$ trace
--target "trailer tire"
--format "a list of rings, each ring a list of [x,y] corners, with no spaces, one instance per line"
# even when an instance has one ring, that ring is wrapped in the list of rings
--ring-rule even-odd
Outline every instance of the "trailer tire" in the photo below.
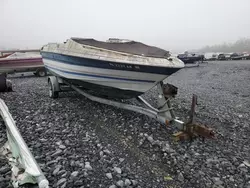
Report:
[[[43,77],[47,75],[46,70],[44,69],[38,69],[35,74],[36,76]]]
[[[0,92],[5,92],[7,88],[6,79],[6,74],[1,74],[0,77]]]
[[[55,99],[59,97],[59,92],[57,91],[55,91],[55,89],[54,85],[53,85],[51,80],[49,80],[49,97]]]

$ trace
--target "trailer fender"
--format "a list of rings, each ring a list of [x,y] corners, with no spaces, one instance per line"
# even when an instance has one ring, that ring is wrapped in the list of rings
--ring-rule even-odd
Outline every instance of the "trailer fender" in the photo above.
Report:
[[[59,92],[60,91],[60,87],[57,77],[53,76],[49,76],[48,79],[48,84],[51,83],[53,87],[53,89],[54,91]]]

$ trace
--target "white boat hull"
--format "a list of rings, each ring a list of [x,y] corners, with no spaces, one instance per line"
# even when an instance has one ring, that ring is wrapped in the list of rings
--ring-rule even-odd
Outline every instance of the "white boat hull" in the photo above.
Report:
[[[149,57],[113,51],[102,48],[98,48],[90,46],[85,46],[74,41],[74,40],[70,40],[64,44],[48,44],[42,48],[41,53],[46,69],[54,75],[64,78],[73,84],[77,84],[88,89],[100,91],[100,93],[107,93],[107,96],[120,96],[123,98],[132,98],[142,94],[154,87],[155,85],[180,69],[184,67],[184,64],[179,59],[172,57],[165,58],[153,57]]]
[[[75,80],[79,80],[91,83],[98,85],[106,86],[116,88],[123,90],[130,90],[143,93],[150,89],[160,81],[168,77],[168,75],[164,75],[148,73],[142,73],[129,71],[125,71],[105,69],[96,68],[81,66],[66,64],[62,62],[50,60],[48,59],[44,59],[44,65],[49,71],[68,79]]]

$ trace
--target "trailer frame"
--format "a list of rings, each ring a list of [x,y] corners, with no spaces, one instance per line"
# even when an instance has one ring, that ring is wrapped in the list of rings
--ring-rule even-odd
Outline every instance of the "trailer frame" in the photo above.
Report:
[[[169,91],[164,90],[164,84],[162,81],[157,84],[157,108],[154,107],[146,101],[143,97],[139,96],[137,98],[138,101],[146,107],[138,106],[112,100],[93,95],[89,93],[84,91],[84,88],[74,85],[65,79],[61,77],[55,76],[48,76],[49,92],[49,97],[55,99],[59,97],[59,93],[65,91],[70,91],[74,90],[84,96],[90,100],[104,104],[127,110],[133,111],[138,113],[143,114],[158,121],[159,122],[164,125],[173,125],[181,131],[174,134],[175,140],[191,139],[195,137],[200,136],[204,138],[213,138],[214,134],[213,130],[202,124],[196,124],[194,121],[195,108],[197,101],[197,96],[193,95],[192,105],[191,106],[190,118],[186,123],[178,119],[175,115],[174,110],[171,104],[171,100],[175,97],[175,94],[169,94]]]

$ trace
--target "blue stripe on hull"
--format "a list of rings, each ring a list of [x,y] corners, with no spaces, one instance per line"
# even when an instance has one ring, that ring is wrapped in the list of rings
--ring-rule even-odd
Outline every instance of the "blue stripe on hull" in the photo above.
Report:
[[[181,69],[179,68],[160,67],[144,65],[139,65],[124,63],[119,63],[94,59],[92,59],[81,57],[59,54],[51,52],[41,52],[42,57],[46,59],[63,62],[63,63],[81,66],[93,67],[107,69],[113,69],[118,70],[131,71],[149,73],[160,74],[169,76],[170,75]]]
[[[94,75],[90,74],[80,73],[75,72],[67,71],[60,69],[45,65],[46,68],[49,69],[50,69],[58,71],[69,74],[82,76],[86,76],[100,78],[114,79],[117,80],[129,81],[138,82],[142,82],[153,83],[156,81],[148,80],[139,80],[135,79],[119,78],[106,76]]]
[[[133,90],[125,90],[112,87],[95,84],[83,81],[84,80],[71,79],[63,78],[69,83],[77,86],[81,86],[83,88],[87,89],[91,91],[91,95],[92,94],[103,97],[108,98],[112,98],[128,99],[135,98],[143,94],[143,92],[141,92]],[[50,71],[53,75],[58,76],[60,77],[61,76],[56,73],[52,71],[54,70],[50,70]],[[93,90],[94,93],[92,93]]]

